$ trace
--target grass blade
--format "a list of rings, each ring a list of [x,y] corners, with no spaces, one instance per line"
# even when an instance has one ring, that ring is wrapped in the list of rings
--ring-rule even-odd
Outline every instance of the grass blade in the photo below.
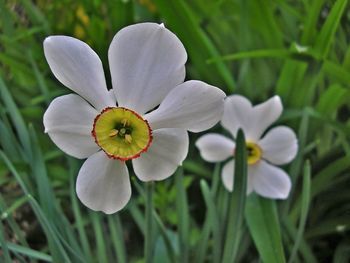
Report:
[[[92,257],[91,254],[91,250],[85,229],[85,224],[82,217],[79,207],[75,191],[74,182],[75,175],[74,177],[74,175],[77,171],[76,162],[74,162],[70,159],[69,158],[70,168],[70,192],[72,207],[76,225],[80,240],[80,244],[81,244],[84,256],[86,259],[91,261]]]
[[[27,247],[26,247],[11,243],[7,243],[8,248],[10,251],[19,253],[34,259],[42,260],[48,262],[53,262],[53,261],[52,257],[46,254]]]
[[[154,232],[153,234],[154,229],[153,225],[154,225],[152,213],[153,213],[153,193],[154,183],[152,182],[147,182],[145,188],[146,202],[145,207],[146,211],[145,212],[145,220],[146,224],[145,235],[145,241],[144,248],[145,262],[147,263],[151,263],[153,262],[154,250]]]
[[[315,54],[318,58],[325,59],[327,56],[332,43],[334,39],[334,36],[338,28],[339,23],[342,15],[345,9],[347,2],[347,0],[337,0],[333,6],[330,13],[327,17],[327,19],[322,28],[315,42],[314,50]]]
[[[199,23],[196,19],[196,15],[186,1],[168,1],[156,0],[155,2],[161,14],[165,19],[169,25],[179,36],[184,43],[190,57],[199,73],[201,73],[196,75],[199,76],[205,77],[204,81],[215,84],[216,76],[220,76],[223,81],[222,86],[226,86],[228,92],[232,92],[235,85],[232,75],[227,66],[221,60],[212,65],[207,65],[206,61],[208,58],[221,56],[220,54],[211,40],[201,28]]]
[[[94,212],[90,212],[90,216],[92,221],[92,226],[93,226],[97,249],[97,256],[99,260],[99,262],[104,263],[108,263],[106,246],[105,241],[104,235],[102,227],[102,222],[101,217],[98,213]]]
[[[282,242],[280,230],[280,225],[277,212],[276,205],[275,201],[267,199],[260,197],[255,194],[251,194],[247,200],[246,205],[246,218],[249,230],[254,241],[256,247],[263,262],[268,263],[281,263],[285,262],[285,260]]]
[[[108,217],[108,224],[112,241],[114,245],[115,251],[117,258],[117,262],[120,263],[126,263],[127,261],[126,252],[125,248],[123,232],[120,220],[118,213],[117,215]]]
[[[175,175],[176,193],[177,193],[176,198],[176,206],[178,218],[179,243],[180,253],[180,262],[184,263],[188,262],[189,234],[189,213],[187,197],[183,181],[183,169],[179,168]]]
[[[243,131],[239,130],[237,134],[235,154],[234,177],[234,191],[230,192],[229,210],[228,219],[227,223],[228,225],[226,233],[226,238],[222,262],[227,263],[234,262],[236,257],[239,243],[240,239],[240,233],[242,226],[244,215],[245,201],[246,197],[247,177],[247,156],[245,142],[245,137]]]
[[[298,250],[301,245],[301,242],[305,228],[310,201],[311,175],[311,171],[310,164],[311,163],[307,162],[304,168],[303,188],[302,195],[302,199],[301,214],[300,218],[298,231],[296,236],[295,241],[290,257],[288,261],[290,263],[294,262],[294,260],[297,254]]]
[[[3,256],[4,262],[8,263],[12,262],[9,251],[9,249],[5,240],[4,233],[4,229],[2,221],[0,219],[0,244],[2,249],[1,251],[0,258],[1,260],[1,255]]]
[[[221,246],[221,235],[222,237],[220,223],[214,199],[211,193],[207,184],[204,180],[201,180],[200,183],[201,190],[207,207],[207,213],[206,217],[208,218],[209,225],[211,225],[211,227],[213,234],[213,258],[212,262],[220,262],[222,244]],[[205,251],[201,251],[204,255],[202,256],[205,256]]]

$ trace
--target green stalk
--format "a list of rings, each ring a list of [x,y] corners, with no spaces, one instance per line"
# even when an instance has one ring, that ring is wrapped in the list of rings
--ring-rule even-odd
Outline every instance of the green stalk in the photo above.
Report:
[[[146,225],[145,234],[145,241],[144,248],[145,262],[148,263],[152,263],[153,261],[154,244],[153,243],[153,217],[152,213],[153,209],[153,182],[149,182],[147,183],[146,184],[145,191],[146,195],[145,214]]]
[[[230,195],[229,209],[225,244],[224,249],[223,258],[222,263],[228,263],[235,262],[235,257],[236,257],[240,240],[240,234],[242,226],[244,215],[245,202],[246,196],[247,174],[247,155],[246,150],[244,133],[240,129],[237,134],[236,147],[235,165],[234,174],[234,190]]]

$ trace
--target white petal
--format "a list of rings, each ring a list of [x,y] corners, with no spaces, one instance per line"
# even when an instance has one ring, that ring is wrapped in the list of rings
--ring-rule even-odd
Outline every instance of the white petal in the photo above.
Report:
[[[288,163],[293,160],[297,153],[298,147],[298,142],[295,134],[291,128],[283,126],[278,126],[278,127],[271,129],[258,144],[261,148],[263,153],[263,158],[274,164],[279,165]]]
[[[83,204],[93,210],[98,211],[102,211],[107,214],[115,213],[124,207],[128,202],[131,196],[131,189],[127,167],[124,162],[117,160],[109,159],[103,151],[94,154],[85,161],[79,172],[76,184],[77,195]]]
[[[233,180],[234,178],[234,160],[232,160],[225,164],[222,170],[221,176],[222,178],[223,183],[226,189],[231,192],[234,184]],[[251,193],[252,191],[252,186],[251,177],[249,173],[249,168],[248,166],[247,185],[247,195]]]
[[[225,187],[228,191],[232,191],[233,187],[234,169],[234,161],[232,160],[228,162],[224,165],[221,175],[223,183]]]
[[[199,150],[202,158],[207,161],[212,162],[217,162],[226,160],[228,157],[233,156],[233,155],[235,144],[232,140],[226,137],[219,134],[210,133],[201,137],[197,140],[195,144]]]
[[[45,128],[45,132],[47,132],[54,143],[63,151],[68,154],[77,158],[87,158],[92,154],[97,152],[99,148],[95,142],[91,134],[93,127],[94,118],[99,114],[95,109],[79,96],[74,94],[70,94],[55,98],[50,104],[44,115],[43,120]]]
[[[249,173],[251,174],[252,178],[253,187],[255,192],[264,197],[275,199],[286,199],[288,196],[291,189],[291,181],[288,175],[281,169],[272,165],[271,165],[264,161],[261,161],[255,165],[249,166]]]
[[[183,45],[177,37],[170,31],[163,26],[155,23],[141,23],[126,27],[119,31],[115,36],[110,46],[108,54],[113,86],[116,96],[119,105],[136,111],[141,114],[145,113],[160,104],[169,91],[179,84],[183,82],[185,77],[185,69],[184,65],[187,59],[187,55]]]
[[[132,161],[135,173],[140,180],[147,181],[162,180],[172,175],[176,170],[178,166],[182,164],[187,155],[189,142],[187,131],[180,129],[161,129],[153,132],[153,140],[151,145],[147,152],[143,153],[140,157]]]
[[[96,109],[100,110],[108,106],[114,106],[115,102],[108,95],[102,64],[97,54],[85,43],[75,38],[64,36],[50,36],[44,40],[44,52],[48,63],[55,77],[64,85],[80,95],[93,105]]]
[[[166,128],[180,128],[195,132],[199,132],[210,128],[216,124],[221,118],[223,111],[223,101],[225,97],[225,93],[221,90],[215,87],[200,81],[191,80],[181,84],[171,91],[159,106],[159,108],[150,113],[145,115],[145,119],[147,119],[153,129]]]
[[[223,116],[222,121],[222,126],[231,132],[233,136],[235,136],[239,128],[242,128],[245,134],[246,139],[250,141],[257,142],[263,133],[272,123],[278,119],[281,114],[283,109],[281,101],[278,95],[271,98],[265,102],[260,104],[253,107],[248,99],[242,96],[237,95],[233,95],[225,98],[225,107]]]

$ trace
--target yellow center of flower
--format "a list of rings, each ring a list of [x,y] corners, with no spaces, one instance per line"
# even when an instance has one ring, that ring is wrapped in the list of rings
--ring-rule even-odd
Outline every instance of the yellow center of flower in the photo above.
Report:
[[[140,156],[140,153],[146,152],[152,141],[152,131],[147,121],[135,112],[126,108],[118,107],[109,107],[105,109],[95,118],[93,127],[92,134],[96,142],[110,158],[119,159],[124,161],[136,158]]]
[[[262,151],[260,147],[256,144],[252,142],[246,142],[247,156],[247,161],[249,165],[252,165],[256,163],[261,159],[262,155]]]

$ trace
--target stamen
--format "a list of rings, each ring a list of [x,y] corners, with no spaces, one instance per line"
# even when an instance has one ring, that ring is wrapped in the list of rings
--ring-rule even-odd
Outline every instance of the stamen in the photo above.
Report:
[[[129,126],[129,120],[125,119],[124,119],[121,121],[123,125],[123,127]]]
[[[115,129],[111,130],[111,132],[109,133],[109,137],[113,137],[117,135],[118,135],[119,131]]]
[[[132,141],[132,136],[128,134],[126,134],[124,138],[125,138],[126,141],[130,144]]]

